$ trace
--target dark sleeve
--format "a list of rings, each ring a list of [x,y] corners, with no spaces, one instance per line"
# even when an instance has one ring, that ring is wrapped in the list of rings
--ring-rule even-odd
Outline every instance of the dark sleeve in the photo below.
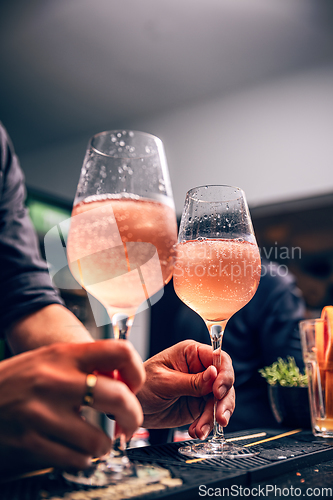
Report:
[[[52,285],[46,264],[40,257],[37,237],[24,204],[25,194],[24,176],[9,138],[4,128],[0,122],[0,298],[0,334],[3,336],[6,329],[11,323],[47,305],[54,303],[63,303],[59,295]]]
[[[299,322],[305,318],[305,305],[300,291],[297,286],[294,278],[292,274],[286,271],[286,267],[270,263],[266,269],[268,276],[261,291],[261,296],[266,296],[266,301],[262,301],[258,317],[260,324],[258,326],[263,362],[265,366],[269,365],[275,361],[279,357],[285,358],[292,355],[301,368],[303,364],[299,328]],[[257,301],[261,298],[257,296]]]

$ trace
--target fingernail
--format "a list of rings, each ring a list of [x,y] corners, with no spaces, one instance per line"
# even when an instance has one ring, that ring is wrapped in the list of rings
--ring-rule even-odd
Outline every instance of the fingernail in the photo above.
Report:
[[[221,399],[226,395],[227,391],[227,387],[225,385],[221,385],[223,386],[220,386],[218,391],[219,395],[220,400]]]
[[[226,424],[225,424],[226,426],[229,422],[229,421],[231,414],[229,410],[226,410],[223,414],[223,416],[226,420]]]
[[[203,379],[206,383],[209,379],[210,380],[211,375],[211,371],[210,368],[207,368],[203,374]]]
[[[208,435],[210,432],[210,425],[208,424],[206,424],[202,426],[201,430],[203,434],[203,436],[201,437],[201,441],[202,440],[206,439]]]
[[[92,467],[94,462],[93,461],[92,457],[86,457],[84,467],[85,468],[87,469]]]

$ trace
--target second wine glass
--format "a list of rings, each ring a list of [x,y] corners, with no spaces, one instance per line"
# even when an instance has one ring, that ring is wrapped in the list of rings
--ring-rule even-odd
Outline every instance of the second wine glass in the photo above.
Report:
[[[173,279],[175,291],[181,300],[203,318],[209,331],[213,350],[213,363],[219,370],[221,361],[221,345],[223,335],[228,319],[248,303],[255,293],[259,283],[261,270],[261,261],[244,192],[237,187],[216,185],[194,188],[187,193],[180,226]],[[217,456],[228,457],[247,457],[252,454],[247,448],[240,447],[226,441],[222,427],[216,420],[217,401],[214,403],[214,425],[213,436],[209,441],[179,448],[179,452],[192,458]]]
[[[174,264],[174,248],[177,238],[177,227],[174,204],[166,159],[162,141],[156,137],[143,132],[115,130],[103,132],[93,136],[88,145],[82,168],[75,198],[67,244],[67,253],[70,270],[79,284],[105,307],[112,323],[115,338],[126,339],[136,313],[147,308],[159,298],[158,293],[171,278]],[[104,462],[104,471],[110,472],[110,482],[114,481],[111,470],[120,471],[121,463],[116,464],[112,457]],[[100,479],[95,475],[96,482]]]

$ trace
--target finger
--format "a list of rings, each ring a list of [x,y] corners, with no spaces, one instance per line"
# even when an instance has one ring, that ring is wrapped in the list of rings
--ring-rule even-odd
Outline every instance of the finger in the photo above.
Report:
[[[211,365],[203,372],[192,374],[172,371],[172,377],[165,377],[164,382],[164,392],[171,394],[176,398],[183,396],[202,397],[212,392],[212,387],[217,375],[216,368]]]
[[[210,397],[207,401],[205,405],[204,409],[202,413],[192,424],[189,429],[189,434],[194,438],[198,438],[202,440],[207,438],[207,437],[213,428],[214,419],[213,414],[214,416],[214,398]]]
[[[235,406],[235,394],[234,387],[232,387],[222,400],[217,402],[216,413],[216,419],[218,423],[224,427],[228,425],[230,417],[233,413]]]
[[[202,413],[192,424],[189,429],[190,435],[195,438],[204,439],[207,437],[213,428],[214,420],[213,422],[214,408],[214,398],[210,397],[207,401],[204,409]],[[217,401],[216,412],[216,420],[222,427],[226,427],[233,412],[235,407],[235,392],[233,386],[221,401]]]
[[[195,439],[199,438],[198,437],[196,433],[196,426],[199,419],[198,417],[190,426],[188,429],[188,432],[191,437]]]
[[[22,444],[27,453],[24,453],[28,462],[30,468],[32,465],[34,468],[43,467],[60,467],[64,469],[74,469],[81,470],[91,466],[92,455],[83,453],[64,444],[51,439],[38,433],[31,433]]]
[[[87,344],[82,344],[76,347],[78,351],[77,357],[80,368],[87,373],[95,371],[106,373],[117,369],[121,378],[124,382],[135,394],[140,388],[144,382],[145,378],[145,372],[143,366],[142,360],[129,341],[125,340],[118,340],[112,339],[110,340],[102,340]]]
[[[230,390],[234,383],[234,372],[231,365],[229,363],[225,366],[222,361],[221,368],[214,382],[213,387],[213,392],[215,397],[219,400],[223,398]],[[229,356],[225,353],[224,353],[227,357]]]
[[[217,351],[213,351],[211,346],[197,343],[186,346],[184,350],[188,367],[188,371],[191,373],[196,373],[203,370],[204,368],[213,364],[218,367],[218,377],[214,384],[214,394],[217,399],[221,399],[230,389],[234,382],[234,373],[231,359],[229,355],[223,351],[219,351],[218,355],[220,358],[218,362],[213,362],[213,357],[217,355]]]
[[[213,350],[211,345],[195,342],[194,345],[197,351],[200,361],[205,368],[211,364],[212,364],[213,358]],[[232,362],[230,356],[226,352],[221,349],[221,353],[222,365],[224,369],[232,369]]]
[[[73,415],[73,418],[78,417],[78,410],[81,405],[86,389],[86,374],[75,370],[71,374],[61,378],[61,382],[56,385],[53,380],[52,385],[53,388],[46,400],[49,404],[44,404],[37,399],[31,400],[27,410],[32,426],[34,425],[34,421],[38,422],[43,428],[45,432],[56,432],[55,437],[60,438],[67,431],[65,439],[74,439],[75,434],[71,435],[70,426],[68,423],[68,429],[56,420],[56,414],[61,415],[61,419],[65,420],[64,415]],[[115,419],[125,434],[130,437],[133,432],[142,424],[143,416],[141,405],[133,393],[124,382],[99,374],[93,392],[93,402],[92,406],[99,411],[114,415]],[[81,429],[78,435],[78,442],[80,442]],[[81,426],[77,426],[77,430],[83,427],[81,421]],[[56,408],[54,401],[58,402]],[[59,376],[55,379],[59,382]]]
[[[77,413],[70,408],[63,406],[59,401],[58,407],[48,406],[40,403],[36,401],[31,403],[28,413],[26,412],[25,424],[28,428],[35,429],[35,432],[47,436],[51,439],[77,450],[78,452],[95,457],[103,455],[109,451],[111,447],[111,440],[102,430],[85,420]]]
[[[143,415],[142,408],[137,398],[127,386],[127,385],[120,381],[102,375],[98,375],[97,383],[95,389],[93,407],[98,410],[113,415],[122,432],[129,438],[142,423],[143,421]]]
[[[198,351],[198,355],[203,366],[206,367],[213,363],[213,351],[212,347],[204,344],[199,344]],[[231,358],[225,351],[221,350],[221,360],[219,372],[221,371],[223,372],[232,374],[232,377],[234,377],[234,373]]]

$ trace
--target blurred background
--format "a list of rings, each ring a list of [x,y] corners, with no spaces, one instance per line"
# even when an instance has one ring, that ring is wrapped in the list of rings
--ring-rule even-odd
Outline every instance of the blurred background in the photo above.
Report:
[[[211,183],[239,185],[246,192],[259,242],[272,258],[291,267],[305,296],[310,314],[316,314],[321,307],[333,300],[333,2],[327,0],[123,0],[2,0],[0,8],[0,118],[10,134],[26,177],[32,216],[41,239],[49,227],[68,214],[73,199],[86,146],[90,136],[103,130],[120,128],[137,129],[158,135],[165,144],[177,210],[181,214],[186,191],[194,186]],[[291,258],[291,249],[300,247],[302,251]],[[289,259],[281,250],[282,246],[289,249]],[[74,308],[83,314],[74,296]]]

